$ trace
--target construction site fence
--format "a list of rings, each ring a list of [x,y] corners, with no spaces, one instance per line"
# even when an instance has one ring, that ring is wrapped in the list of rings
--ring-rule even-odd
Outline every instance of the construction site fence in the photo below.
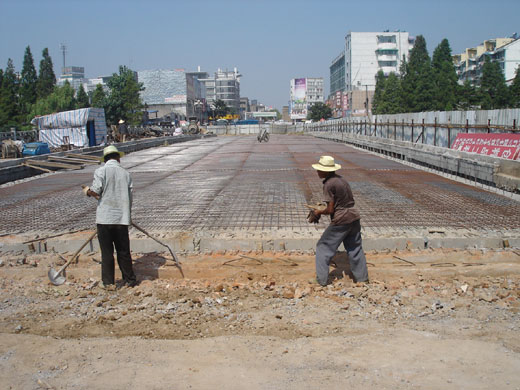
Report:
[[[33,142],[38,140],[38,131],[36,130],[22,131],[11,130],[9,131],[4,131],[0,132],[0,141],[9,140],[15,140],[24,141],[25,143],[29,142]]]
[[[376,137],[436,146],[450,148],[459,133],[515,133],[520,134],[520,109],[505,109],[497,110],[457,111],[412,113],[389,115],[379,115],[363,117],[355,117],[336,119],[316,123],[304,124],[305,132],[350,133],[372,137]]]

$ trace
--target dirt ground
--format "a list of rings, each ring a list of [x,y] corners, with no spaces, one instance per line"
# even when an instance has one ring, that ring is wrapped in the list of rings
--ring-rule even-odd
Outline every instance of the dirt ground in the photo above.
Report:
[[[331,270],[332,283],[323,289],[314,282],[314,259],[312,255],[299,253],[231,253],[182,257],[184,280],[166,253],[132,254],[140,286],[107,291],[99,287],[100,269],[98,253],[85,254],[67,269],[67,282],[59,287],[50,284],[46,274],[50,266],[59,267],[60,261],[56,254],[0,255],[0,388],[5,389],[311,389],[317,388],[344,389],[359,386],[369,389],[520,389],[520,251],[512,249],[496,250],[436,250],[368,253],[370,284],[354,284],[349,275],[348,262],[344,253],[339,253]]]

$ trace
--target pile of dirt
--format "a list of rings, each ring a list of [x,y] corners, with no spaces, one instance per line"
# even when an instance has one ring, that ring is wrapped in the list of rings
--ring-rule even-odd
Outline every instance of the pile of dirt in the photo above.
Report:
[[[515,355],[517,364],[520,351],[520,254],[513,250],[480,251],[429,250],[376,253],[368,253],[370,284],[355,284],[349,275],[348,261],[344,254],[338,254],[331,269],[331,284],[326,287],[318,286],[314,279],[314,257],[302,254],[244,253],[186,257],[182,259],[186,279],[182,278],[165,253],[134,254],[134,266],[140,284],[135,288],[122,287],[112,291],[101,288],[99,284],[100,269],[98,253],[85,254],[67,270],[67,282],[60,286],[51,285],[46,275],[50,266],[59,267],[59,259],[52,254],[16,255],[3,256],[0,260],[0,326],[4,333],[20,337],[49,336],[59,339],[120,339],[132,336],[145,339],[178,340],[233,339],[265,337],[296,343],[300,340],[320,340],[324,337],[348,338],[358,336],[368,340],[374,335],[394,329],[404,329],[409,332],[427,332],[439,336],[499,344]]]

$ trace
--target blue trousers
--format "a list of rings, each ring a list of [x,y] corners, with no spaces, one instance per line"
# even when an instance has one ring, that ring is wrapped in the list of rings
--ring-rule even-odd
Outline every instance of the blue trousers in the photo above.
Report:
[[[342,242],[348,255],[351,271],[356,282],[363,282],[368,280],[368,273],[365,255],[362,247],[361,228],[360,221],[358,220],[349,224],[343,225],[329,225],[324,232],[317,244],[316,251],[316,274],[318,283],[323,286],[327,285],[330,262]]]

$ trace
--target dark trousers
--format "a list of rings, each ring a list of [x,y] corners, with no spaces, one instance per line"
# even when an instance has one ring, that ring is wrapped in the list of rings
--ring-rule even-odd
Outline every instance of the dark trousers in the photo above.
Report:
[[[123,281],[127,283],[131,283],[136,281],[136,277],[133,271],[128,231],[128,226],[124,225],[107,225],[97,224],[98,239],[101,251],[102,263],[102,281],[104,285],[115,284],[115,269],[113,251],[114,253],[114,246],[117,254],[117,261],[123,277]]]
[[[349,224],[343,225],[329,225],[318,242],[316,249],[316,271],[318,283],[324,286],[328,283],[329,265],[337,250],[342,242],[348,255],[351,271],[356,281],[364,282],[368,280],[368,274],[366,260],[364,252],[362,248],[361,227],[359,219]]]

